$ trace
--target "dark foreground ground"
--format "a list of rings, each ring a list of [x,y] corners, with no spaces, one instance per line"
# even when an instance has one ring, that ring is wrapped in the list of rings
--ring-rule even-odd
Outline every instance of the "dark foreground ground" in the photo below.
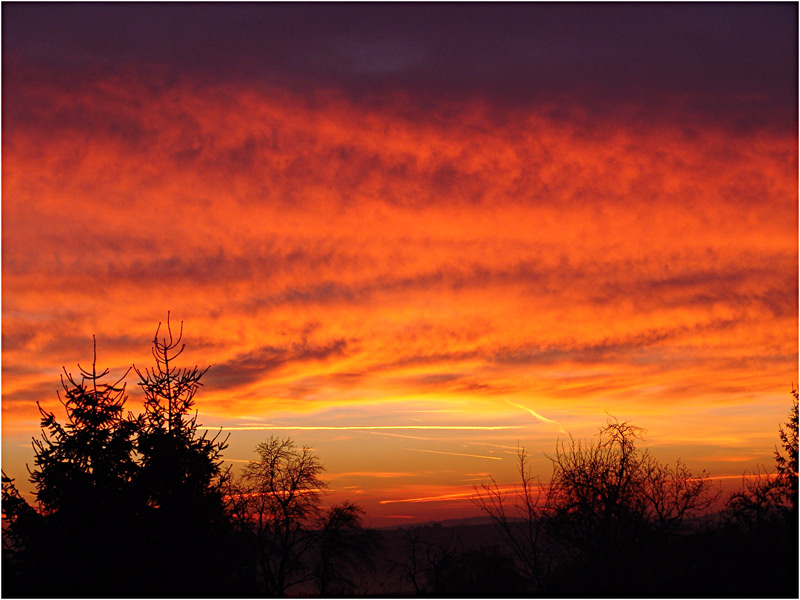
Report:
[[[798,532],[783,525],[762,527],[756,531],[734,530],[717,525],[698,527],[693,532],[657,542],[633,544],[620,550],[601,553],[591,559],[574,557],[560,566],[554,566],[538,583],[522,577],[515,565],[515,554],[495,527],[479,519],[375,530],[375,543],[370,552],[371,564],[350,573],[350,583],[333,595],[352,597],[456,597],[511,598],[516,597],[711,598],[798,598]],[[91,592],[71,593],[69,582],[50,582],[42,588],[49,574],[41,571],[35,579],[17,577],[4,559],[2,597],[92,597]],[[231,589],[215,584],[210,573],[209,580],[193,585],[187,581],[183,597],[259,597],[263,595],[255,585]],[[137,565],[119,564],[119,597],[130,597],[125,582],[136,581]],[[292,587],[287,594],[294,597],[317,596],[316,588],[310,583]],[[157,590],[142,594],[140,589],[133,597],[163,597],[176,595]]]
[[[410,597],[421,596],[471,598],[553,597],[674,598],[798,598],[798,532],[782,527],[764,527],[756,532],[738,532],[712,525],[658,544],[635,545],[616,555],[609,554],[594,561],[583,560],[554,570],[537,586],[522,578],[515,567],[514,556],[494,526],[479,518],[460,522],[431,523],[413,527],[378,530],[373,567],[365,572],[351,595],[373,597]],[[297,588],[292,595],[301,596],[313,595],[313,590]]]

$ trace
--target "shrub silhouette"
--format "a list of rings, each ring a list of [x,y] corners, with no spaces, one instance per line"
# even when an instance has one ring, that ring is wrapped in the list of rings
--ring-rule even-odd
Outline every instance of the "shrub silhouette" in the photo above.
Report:
[[[478,489],[474,501],[493,521],[503,536],[521,573],[539,590],[552,589],[553,581],[574,585],[573,570],[579,566],[587,580],[608,582],[600,574],[620,570],[645,544],[655,547],[661,538],[678,533],[688,517],[705,512],[719,495],[712,488],[710,478],[705,472],[695,476],[680,460],[674,467],[660,462],[636,446],[644,431],[628,423],[610,418],[594,440],[578,440],[558,441],[552,461],[553,470],[550,482],[543,486],[529,473],[524,448],[518,452],[520,481],[515,492],[516,500],[510,502],[494,480]],[[572,588],[579,596],[589,591],[578,588]]]
[[[364,527],[362,523],[364,512],[361,507],[349,501],[345,501],[322,512],[315,527],[316,538],[313,577],[319,595],[323,597],[354,595],[358,590],[358,583],[365,570],[373,566],[372,556],[376,546],[377,539],[372,531]]]

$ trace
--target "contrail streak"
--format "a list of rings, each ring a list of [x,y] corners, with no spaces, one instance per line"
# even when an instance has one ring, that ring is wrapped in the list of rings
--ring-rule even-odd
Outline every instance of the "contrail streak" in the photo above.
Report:
[[[301,430],[305,431],[316,430],[457,430],[474,430],[483,431],[498,430],[521,429],[526,427],[521,425],[513,426],[473,426],[443,425],[439,426],[433,425],[408,425],[386,426],[283,426],[265,425],[263,426],[198,426],[198,429],[209,430],[213,429],[236,430]]]
[[[493,457],[481,455],[476,455],[460,453],[456,453],[443,451],[427,450],[411,448],[407,448],[407,450],[429,453],[459,456],[467,457],[480,458],[494,460],[504,460],[500,457]]]
[[[436,496],[393,500],[383,500],[379,501],[379,504],[405,503],[439,502],[442,501],[463,500],[468,499],[474,496],[475,492],[449,494]]]
[[[541,415],[535,411],[522,405],[517,404],[510,401],[506,399],[507,403],[513,406],[526,411],[540,421],[543,422],[559,426],[559,431],[567,435],[567,433],[560,425],[557,421],[547,418]]]
[[[440,438],[430,437],[409,435],[390,433],[379,431],[367,431],[366,433],[374,435],[393,437],[408,439],[424,440],[429,441],[434,441]],[[29,447],[26,444],[25,447]]]
[[[508,400],[506,400],[507,403],[515,407],[519,408],[528,412],[532,415],[537,419],[541,421],[554,424],[558,424],[557,422],[547,418],[541,415],[533,410],[521,405],[512,402]]]

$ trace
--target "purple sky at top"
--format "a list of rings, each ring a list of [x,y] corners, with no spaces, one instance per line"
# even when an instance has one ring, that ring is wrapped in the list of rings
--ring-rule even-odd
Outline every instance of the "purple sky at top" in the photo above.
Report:
[[[385,93],[404,92],[420,103],[481,98],[498,108],[546,103],[555,111],[575,109],[591,115],[606,111],[622,112],[628,119],[711,120],[733,128],[797,128],[797,3],[510,3],[272,4],[250,3],[3,3],[4,101],[12,94],[14,78],[56,77],[69,87],[99,72],[144,69],[168,78],[190,77],[198,82],[242,79],[304,91],[331,88],[361,103],[379,102]]]

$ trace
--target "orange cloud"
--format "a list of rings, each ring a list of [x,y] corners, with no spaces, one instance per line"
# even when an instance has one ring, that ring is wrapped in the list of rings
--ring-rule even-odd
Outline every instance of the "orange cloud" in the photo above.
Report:
[[[186,324],[187,362],[211,366],[197,402],[205,422],[223,425],[237,435],[267,429],[304,432],[416,430],[466,436],[478,443],[494,432],[498,444],[553,444],[553,424],[581,435],[603,422],[606,410],[650,429],[654,440],[674,438],[749,456],[755,442],[770,450],[792,380],[797,382],[797,139],[764,131],[745,132],[659,123],[631,126],[610,116],[590,124],[556,120],[533,108],[496,109],[474,104],[427,111],[392,98],[368,111],[329,91],[302,97],[277,88],[198,84],[185,80],[157,85],[129,76],[100,78],[69,90],[46,82],[16,81],[3,111],[3,433],[34,434],[38,423],[35,401],[54,407],[58,372],[90,357],[92,333],[97,334],[99,363],[121,373],[132,362],[149,363],[148,342],[168,309]],[[356,420],[342,422],[333,411],[341,406],[363,409]],[[240,415],[257,416],[269,424],[241,424]],[[532,416],[521,426],[519,408],[529,406]],[[137,410],[138,392],[130,382],[131,408]],[[708,456],[708,448],[690,447],[692,456]],[[293,427],[273,417],[294,414]],[[397,410],[413,410],[414,426]],[[363,449],[367,435],[348,442]],[[710,419],[705,411],[732,408]]]

